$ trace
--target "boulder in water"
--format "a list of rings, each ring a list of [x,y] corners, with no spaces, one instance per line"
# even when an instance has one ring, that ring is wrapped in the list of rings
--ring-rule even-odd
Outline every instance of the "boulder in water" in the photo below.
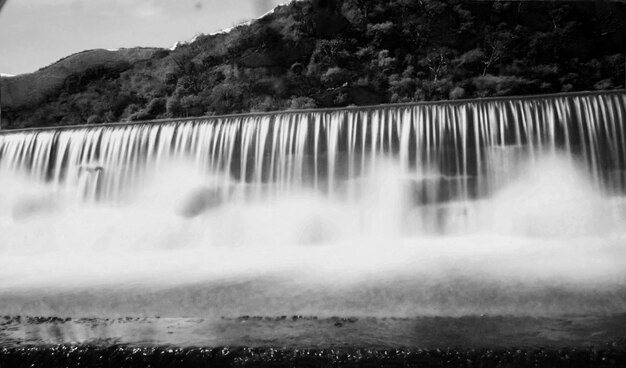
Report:
[[[199,187],[185,196],[177,210],[180,215],[187,218],[192,218],[197,216],[220,205],[223,200],[218,189],[206,187]]]

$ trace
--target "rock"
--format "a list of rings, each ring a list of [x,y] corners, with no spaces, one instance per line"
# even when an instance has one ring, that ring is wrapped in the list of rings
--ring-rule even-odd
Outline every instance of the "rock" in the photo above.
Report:
[[[182,216],[186,218],[192,218],[197,216],[220,205],[222,202],[221,196],[218,190],[207,187],[199,187],[187,195],[183,200],[177,211]]]

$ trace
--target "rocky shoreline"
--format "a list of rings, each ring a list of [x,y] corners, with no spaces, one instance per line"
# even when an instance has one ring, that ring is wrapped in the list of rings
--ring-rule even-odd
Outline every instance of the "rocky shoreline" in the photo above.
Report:
[[[149,347],[113,346],[108,347],[63,345],[47,346],[34,346],[14,348],[0,348],[0,367],[77,367],[81,366],[96,367],[287,367],[549,367],[613,367],[626,365],[626,350],[617,348],[615,344],[608,344],[604,347],[581,349],[572,348],[550,349],[541,348],[525,349],[516,348],[500,349],[437,349],[433,350],[411,349],[388,349],[384,350],[348,348],[304,349],[259,348],[238,347],[196,348]]]

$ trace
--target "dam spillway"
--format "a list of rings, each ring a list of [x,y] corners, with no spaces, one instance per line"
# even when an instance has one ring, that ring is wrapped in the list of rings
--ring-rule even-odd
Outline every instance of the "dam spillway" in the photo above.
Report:
[[[9,132],[0,135],[1,167],[60,186],[74,185],[87,177],[95,188],[84,194],[93,199],[118,199],[125,189],[145,169],[167,161],[184,159],[192,162],[200,172],[210,174],[222,182],[237,182],[253,186],[272,184],[280,191],[288,187],[311,187],[331,194],[337,189],[334,184],[341,179],[352,179],[372,170],[378,158],[394,158],[402,170],[418,179],[438,175],[459,182],[448,197],[463,200],[469,199],[470,193],[487,195],[492,187],[494,171],[501,169],[496,161],[506,160],[503,151],[523,153],[530,157],[558,151],[578,159],[589,168],[594,180],[606,190],[621,192],[626,156],[624,119],[626,109],[623,92],[515,99],[501,99],[327,110],[175,120],[161,123],[71,127]]]
[[[0,281],[4,310],[17,310],[27,304],[32,312],[73,310],[77,313],[175,313],[164,285],[188,296],[181,307],[188,314],[278,312],[284,313],[429,314],[506,313],[623,311],[626,299],[624,295],[626,194],[626,92],[620,91],[507,98],[197,118],[155,122],[10,131],[0,133],[0,251],[4,255]],[[155,300],[124,306],[84,294],[73,302],[47,295],[48,303],[34,303],[41,288],[71,295],[96,286],[123,294],[136,285],[149,286],[165,293]],[[246,280],[265,292],[258,296],[235,280]],[[357,285],[362,294],[346,292]],[[549,293],[556,288],[562,292],[560,298]],[[295,290],[309,290],[305,297]]]

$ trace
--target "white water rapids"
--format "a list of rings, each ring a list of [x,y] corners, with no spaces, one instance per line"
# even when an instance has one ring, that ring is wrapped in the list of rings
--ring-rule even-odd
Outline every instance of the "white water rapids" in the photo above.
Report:
[[[7,313],[98,315],[202,315],[283,314],[407,316],[426,315],[614,313],[626,311],[626,147],[625,143],[626,95],[611,93],[493,100],[224,117],[145,124],[100,126],[6,132],[0,135],[0,311]]]

